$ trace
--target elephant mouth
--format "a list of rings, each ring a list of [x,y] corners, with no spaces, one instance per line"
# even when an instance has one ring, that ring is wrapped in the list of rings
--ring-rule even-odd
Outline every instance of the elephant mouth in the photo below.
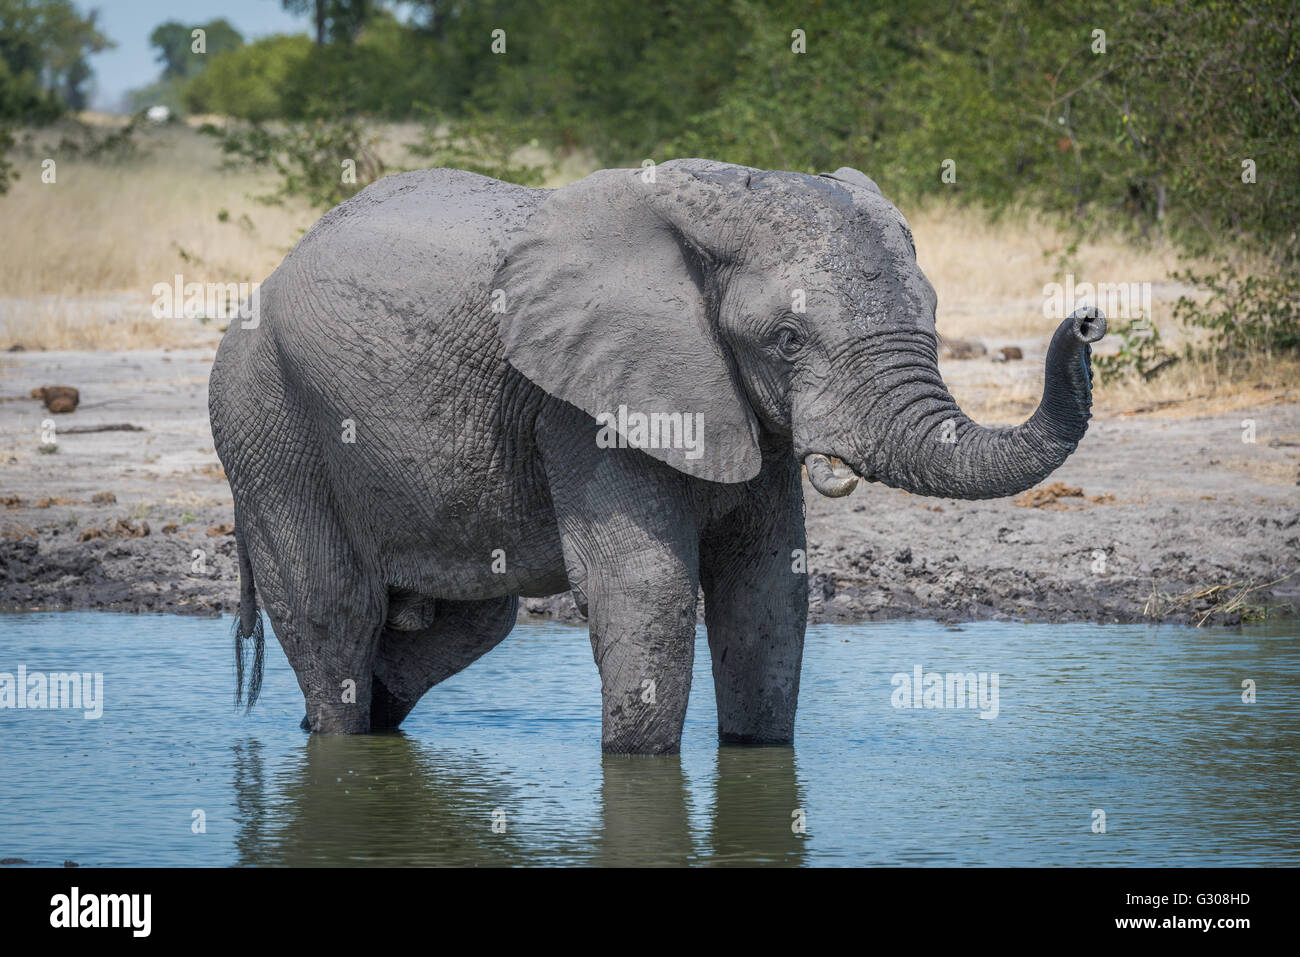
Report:
[[[837,498],[849,495],[856,489],[860,479],[843,461],[822,453],[809,453],[802,459],[810,482],[819,493],[830,498]]]

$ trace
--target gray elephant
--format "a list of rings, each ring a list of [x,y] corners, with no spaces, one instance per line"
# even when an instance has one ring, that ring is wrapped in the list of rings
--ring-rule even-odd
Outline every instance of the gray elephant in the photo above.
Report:
[[[975,499],[1009,495],[1031,487],[1059,466],[1084,435],[1091,403],[1090,346],[1106,329],[1101,313],[1082,309],[1062,323],[1049,346],[1043,399],[1033,417],[1017,428],[990,431],[971,422],[956,406],[937,372],[934,291],[919,268],[907,222],[867,176],[848,168],[818,177],[691,159],[638,170],[603,170],[558,190],[527,189],[462,171],[438,169],[388,176],[323,216],[262,286],[257,322],[231,323],[211,374],[210,413],[215,443],[233,491],[242,587],[235,641],[240,692],[257,699],[263,646],[258,591],[307,700],[306,726],[323,733],[394,729],[427,691],[496,646],[515,624],[518,598],[570,590],[588,622],[603,695],[602,744],[608,752],[667,753],[679,748],[692,670],[697,593],[703,588],[721,741],[759,744],[792,740],[807,609],[801,469],[823,495],[845,494],[859,477],[926,495]]]

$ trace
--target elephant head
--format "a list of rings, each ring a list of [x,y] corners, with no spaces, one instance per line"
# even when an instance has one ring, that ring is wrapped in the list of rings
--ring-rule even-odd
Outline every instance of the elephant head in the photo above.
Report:
[[[626,431],[620,407],[649,416],[700,416],[703,442],[693,449],[670,441],[640,446],[645,452],[693,476],[719,482],[745,482],[759,473],[763,432],[786,438],[820,492],[832,496],[850,491],[856,479],[833,472],[827,457],[843,459],[858,476],[920,494],[973,499],[1010,495],[1036,484],[1061,464],[1085,434],[1091,401],[1090,343],[1103,336],[1106,321],[1096,310],[1080,310],[1061,324],[1050,344],[1042,402],[1028,422],[1011,429],[987,429],[972,422],[955,404],[938,373],[934,291],[918,266],[908,223],[866,175],[848,168],[820,176],[764,171],[701,160],[680,160],[646,170],[604,170],[547,195],[505,255],[494,284],[506,297],[499,327],[508,362],[548,392]]]

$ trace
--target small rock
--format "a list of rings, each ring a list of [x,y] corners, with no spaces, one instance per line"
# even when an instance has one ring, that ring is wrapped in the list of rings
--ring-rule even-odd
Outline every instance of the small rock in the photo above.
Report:
[[[987,347],[977,340],[950,339],[942,336],[940,342],[941,355],[945,357],[960,360],[973,358],[987,354]]]
[[[79,403],[79,391],[74,387],[54,385],[35,388],[31,391],[31,397],[42,400],[49,411],[56,414],[60,413],[64,414],[74,412]]]
[[[809,577],[809,587],[810,597],[820,597],[822,601],[828,601],[836,595],[836,580],[834,574],[820,571],[815,569]]]
[[[217,537],[234,535],[234,525],[229,523],[224,523],[209,527],[206,532],[207,536],[212,537]]]
[[[1084,493],[1081,488],[1068,486],[1058,481],[1046,487],[1029,490],[1013,500],[1013,504],[1020,507],[1040,508],[1053,506],[1058,504],[1058,499],[1068,497],[1082,497]]]
[[[95,504],[112,504],[117,502],[114,492],[102,492],[92,495],[91,502]]]
[[[127,520],[119,519],[114,529],[114,533],[122,537],[138,538],[147,537],[150,533],[150,527],[147,521],[141,521],[138,527]]]
[[[79,542],[85,542],[94,539],[114,537],[141,538],[149,536],[151,531],[148,521],[141,521],[138,526],[125,519],[119,519],[115,524],[101,528],[93,528],[85,530],[79,536]]]

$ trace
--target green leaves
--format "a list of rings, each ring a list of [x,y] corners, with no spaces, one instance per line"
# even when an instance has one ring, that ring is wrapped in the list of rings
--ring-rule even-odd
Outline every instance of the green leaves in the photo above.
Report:
[[[183,88],[185,104],[195,112],[220,112],[253,120],[307,121],[325,108],[333,115],[404,119],[424,115],[465,132],[460,141],[429,135],[422,146],[431,161],[526,176],[509,162],[510,147],[535,138],[552,150],[588,149],[604,165],[639,165],[642,159],[705,156],[763,167],[814,172],[847,164],[868,170],[891,198],[905,202],[941,195],[998,209],[1026,203],[1056,212],[1078,226],[1117,222],[1139,235],[1164,231],[1198,255],[1230,242],[1283,264],[1297,261],[1300,214],[1300,48],[1289,0],[1231,3],[1182,0],[1076,0],[1067,7],[1016,0],[974,0],[955,12],[949,0],[889,0],[868,4],[846,0],[574,0],[563,5],[483,0],[472,4],[428,7],[425,18],[401,22],[380,5],[364,5],[364,26],[351,41],[313,44],[308,37],[271,37],[219,55]],[[492,32],[503,31],[505,51],[493,53]]]
[[[542,185],[545,171],[544,167],[514,160],[519,146],[531,140],[524,126],[477,113],[452,125],[435,125],[426,127],[419,140],[407,148],[411,154],[424,160],[426,166],[460,169],[523,185]]]
[[[1293,270],[1282,270],[1272,275],[1242,274],[1228,265],[1222,265],[1216,270],[1201,275],[1189,270],[1173,277],[1197,287],[1207,294],[1202,301],[1183,295],[1174,306],[1174,316],[1186,326],[1207,331],[1209,335],[1202,340],[1189,342],[1186,348],[1188,355],[1204,358],[1233,358],[1276,355],[1300,350],[1300,275]]]
[[[302,197],[315,207],[327,209],[341,202],[383,175],[385,167],[376,150],[376,139],[361,117],[332,118],[322,112],[311,119],[266,125],[258,123],[220,128],[208,123],[200,131],[214,137],[227,158],[226,165],[234,169],[242,165],[273,170],[278,175],[278,185],[274,192],[257,198],[266,204],[277,204],[290,197]]]

